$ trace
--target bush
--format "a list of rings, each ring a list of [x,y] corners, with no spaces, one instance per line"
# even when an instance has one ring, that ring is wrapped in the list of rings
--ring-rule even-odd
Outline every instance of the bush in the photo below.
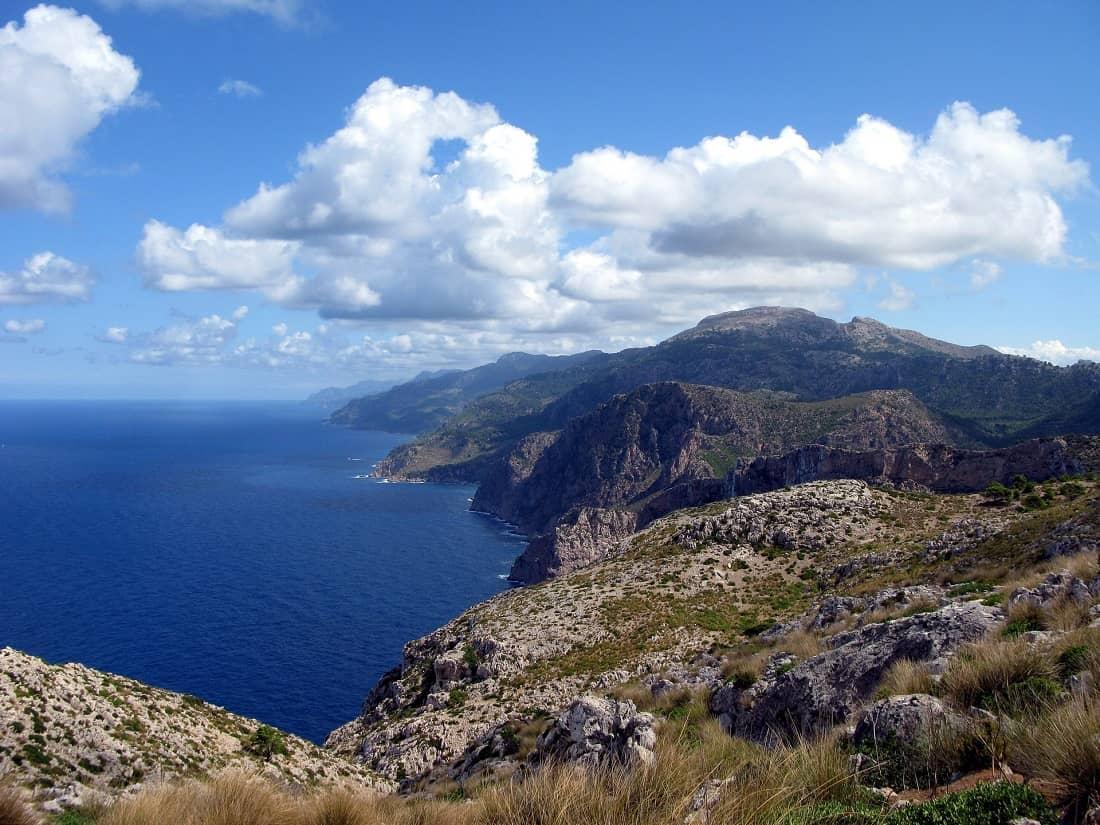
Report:
[[[1004,825],[1019,817],[1036,819],[1043,825],[1054,825],[1056,820],[1053,812],[1038,792],[1026,786],[1005,782],[980,785],[970,790],[945,796],[930,802],[899,809],[889,814],[885,819],[885,825]]]
[[[1042,630],[1046,629],[1047,618],[1040,607],[1026,602],[1015,606],[1009,611],[1006,624],[1003,633],[1006,637],[1013,638],[1020,636],[1027,632]]]
[[[286,741],[282,733],[268,725],[260,725],[245,743],[245,751],[269,761],[276,755],[285,755],[287,751]]]

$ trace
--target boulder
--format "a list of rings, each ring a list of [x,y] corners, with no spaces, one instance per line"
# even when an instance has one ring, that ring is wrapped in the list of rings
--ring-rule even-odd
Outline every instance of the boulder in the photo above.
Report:
[[[1018,588],[1010,595],[1009,602],[1012,606],[1025,604],[1037,607],[1047,607],[1067,598],[1079,604],[1087,604],[1100,593],[1100,577],[1089,584],[1074,576],[1067,570],[1049,573],[1040,584],[1033,588]]]
[[[711,710],[718,713],[726,730],[759,742],[772,743],[816,734],[848,720],[873,694],[890,665],[899,660],[927,661],[946,656],[965,644],[980,639],[1004,618],[1000,609],[970,602],[950,604],[936,611],[869,625],[833,637],[830,641],[831,649],[797,664],[772,662],[758,682],[745,690],[732,685],[712,697]]]
[[[966,717],[946,707],[938,698],[925,694],[909,694],[889,697],[877,702],[859,714],[852,737],[853,744],[859,746],[884,744],[898,742],[910,744],[925,741],[939,733],[964,731],[971,723]]]
[[[652,762],[657,739],[654,717],[650,713],[639,712],[633,702],[587,696],[576,700],[560,714],[553,724],[537,741],[534,762],[562,761],[580,764],[586,767],[614,764],[629,765]]]

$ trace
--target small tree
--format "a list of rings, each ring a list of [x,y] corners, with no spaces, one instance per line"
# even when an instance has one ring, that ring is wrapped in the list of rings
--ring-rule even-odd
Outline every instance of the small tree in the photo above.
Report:
[[[265,724],[258,727],[245,743],[245,750],[250,753],[269,762],[276,755],[284,755],[288,752],[284,736],[277,729]]]
[[[988,485],[984,493],[985,497],[989,500],[998,504],[1006,504],[1015,498],[1018,491],[1014,488],[1010,488],[999,482],[995,481]]]

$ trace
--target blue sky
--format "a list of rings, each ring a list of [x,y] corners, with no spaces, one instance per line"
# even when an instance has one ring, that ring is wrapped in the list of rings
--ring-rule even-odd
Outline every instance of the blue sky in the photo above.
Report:
[[[1093,3],[925,3],[914,9],[863,2],[634,4],[629,11],[591,3],[377,4],[298,0],[97,0],[47,7],[0,1],[0,133],[0,397],[299,397],[321,386],[484,362],[510,350],[561,352],[654,342],[710,313],[763,303],[799,304],[841,320],[864,314],[960,343],[986,343],[1064,363],[1100,355],[1100,203],[1096,183],[1100,136],[1095,80],[1100,74],[1100,7]]]

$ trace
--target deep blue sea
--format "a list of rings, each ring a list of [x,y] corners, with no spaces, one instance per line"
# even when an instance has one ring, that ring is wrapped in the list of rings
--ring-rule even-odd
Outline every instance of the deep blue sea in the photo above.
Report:
[[[202,698],[317,741],[355,715],[378,676],[399,662],[402,645],[508,585],[501,578],[524,543],[500,523],[467,510],[473,487],[420,484],[387,484],[353,477],[366,472],[403,437],[329,427],[318,410],[288,403],[89,402],[0,402],[0,642],[55,661],[76,661]]]

